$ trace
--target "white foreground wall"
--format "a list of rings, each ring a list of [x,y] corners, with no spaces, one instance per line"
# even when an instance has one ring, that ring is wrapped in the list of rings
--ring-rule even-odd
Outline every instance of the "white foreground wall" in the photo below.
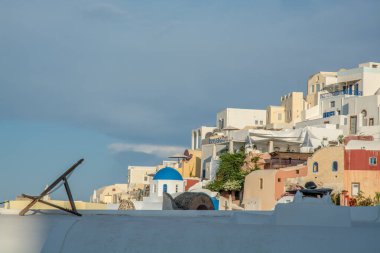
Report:
[[[371,253],[380,252],[379,238],[380,234],[379,206],[375,207],[340,207],[329,205],[305,204],[298,203],[294,204],[278,204],[274,212],[198,211],[143,211],[88,212],[82,217],[55,214],[45,215],[30,215],[23,217],[15,215],[0,215],[0,253],[65,253],[88,252],[94,253],[151,252],[181,252],[185,253],[204,252],[259,252],[276,253],[280,252],[305,253],[338,252],[353,253],[362,252]]]

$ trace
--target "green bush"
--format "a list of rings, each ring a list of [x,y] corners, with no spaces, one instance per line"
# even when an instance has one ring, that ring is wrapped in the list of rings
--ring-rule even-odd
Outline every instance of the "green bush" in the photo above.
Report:
[[[225,191],[239,191],[243,188],[244,184],[244,180],[247,173],[241,169],[244,163],[245,157],[246,157],[245,153],[241,151],[233,154],[227,153],[222,154],[220,157],[219,169],[217,171],[215,180],[209,183],[206,188],[212,191],[218,191],[216,192]]]

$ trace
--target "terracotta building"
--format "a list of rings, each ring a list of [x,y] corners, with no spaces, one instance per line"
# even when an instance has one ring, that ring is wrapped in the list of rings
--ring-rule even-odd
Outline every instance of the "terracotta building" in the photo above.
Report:
[[[380,191],[380,166],[379,162],[380,156],[380,141],[372,141],[352,140],[346,145],[344,153],[345,161],[345,170],[344,181],[345,189],[349,197],[356,197],[361,191],[366,196],[374,197],[375,193]]]

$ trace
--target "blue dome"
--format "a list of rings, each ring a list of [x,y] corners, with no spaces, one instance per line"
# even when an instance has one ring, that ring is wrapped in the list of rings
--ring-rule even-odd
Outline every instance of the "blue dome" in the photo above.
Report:
[[[169,167],[165,167],[158,171],[153,178],[153,180],[183,180],[182,176],[181,175],[176,169]]]

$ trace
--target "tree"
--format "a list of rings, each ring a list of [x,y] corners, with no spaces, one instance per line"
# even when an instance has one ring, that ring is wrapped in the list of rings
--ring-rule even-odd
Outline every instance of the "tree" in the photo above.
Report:
[[[375,192],[374,201],[374,205],[380,205],[380,192]]]
[[[208,184],[207,187],[209,190],[221,192],[219,191],[239,191],[243,188],[244,184],[244,180],[247,173],[241,169],[244,164],[245,156],[245,152],[238,152],[233,154],[227,153],[222,154],[220,157],[219,169],[217,171],[215,180]]]
[[[335,193],[331,194],[331,198],[332,202],[336,205],[340,205],[340,197],[341,193],[339,192],[337,193]]]
[[[337,141],[340,143],[338,144],[343,144],[344,140],[344,135],[339,135],[337,139]]]

